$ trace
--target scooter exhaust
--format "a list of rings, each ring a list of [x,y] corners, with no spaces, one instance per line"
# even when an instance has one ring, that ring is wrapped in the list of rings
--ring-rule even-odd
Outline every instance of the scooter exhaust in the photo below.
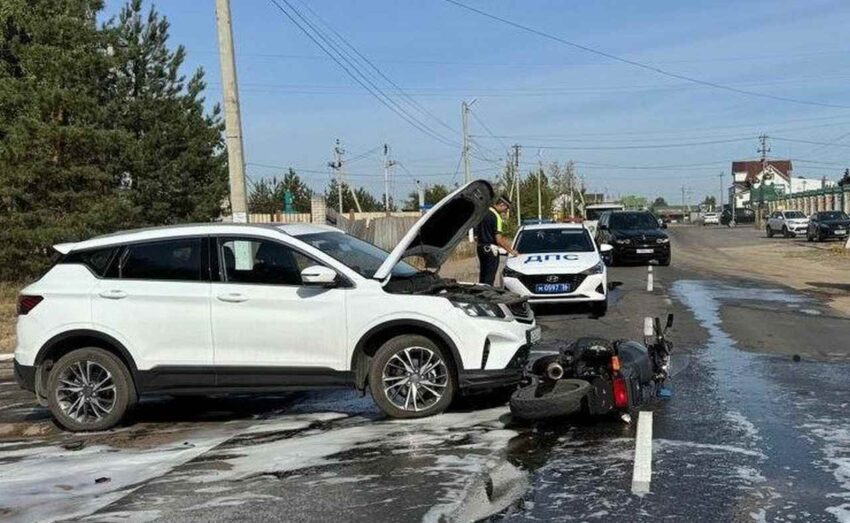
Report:
[[[546,367],[545,372],[545,376],[552,381],[556,381],[561,379],[564,375],[564,368],[560,364],[556,362],[552,362]]]

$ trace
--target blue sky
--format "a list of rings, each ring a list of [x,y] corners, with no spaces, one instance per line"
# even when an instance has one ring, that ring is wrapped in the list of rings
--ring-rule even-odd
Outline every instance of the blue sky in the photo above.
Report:
[[[850,163],[850,109],[804,105],[752,97],[684,82],[568,47],[481,17],[440,0],[290,0],[307,15],[309,7],[435,118],[417,112],[398,94],[392,98],[449,140],[460,142],[460,101],[476,99],[470,124],[476,147],[473,176],[495,178],[511,144],[520,143],[525,168],[543,162],[574,160],[591,191],[666,197],[671,203],[681,201],[681,186],[689,187],[691,202],[719,193],[720,172],[729,173],[731,160],[755,158],[759,133],[773,136],[771,157],[793,158],[796,175],[837,178]],[[850,45],[845,36],[850,24],[850,3],[845,0],[777,1],[663,1],[645,2],[549,0],[499,1],[463,0],[475,7],[581,44],[687,76],[777,96],[850,106]],[[256,165],[294,166],[313,188],[321,190],[327,185],[334,139],[339,138],[352,159],[387,142],[403,167],[394,170],[393,192],[400,199],[413,189],[415,177],[427,183],[453,183],[464,179],[457,171],[460,146],[444,144],[415,129],[362,89],[281,13],[269,0],[232,0],[248,176],[254,179],[281,171]],[[187,72],[201,65],[207,72],[209,103],[221,100],[214,0],[163,0],[154,4],[170,21],[172,42],[188,48]],[[352,182],[378,193],[382,191],[382,159],[377,150],[348,165]],[[124,2],[107,0],[106,16],[116,13]],[[821,146],[782,139],[837,143],[842,146]],[[388,93],[394,89],[380,79]]]

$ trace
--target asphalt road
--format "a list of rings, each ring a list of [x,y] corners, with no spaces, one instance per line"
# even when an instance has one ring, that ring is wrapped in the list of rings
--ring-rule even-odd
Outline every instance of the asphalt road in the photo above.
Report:
[[[654,413],[653,472],[650,494],[631,494],[635,428],[619,419],[569,418],[532,426],[515,423],[498,398],[475,398],[462,402],[446,414],[420,421],[386,421],[368,399],[345,391],[198,400],[154,398],[143,403],[130,424],[114,432],[82,436],[60,433],[49,421],[45,411],[15,389],[7,363],[0,367],[0,518],[4,521],[442,521],[487,519],[513,521],[673,520],[718,521],[850,521],[850,320],[835,315],[814,295],[806,295],[773,285],[712,275],[677,265],[675,253],[672,267],[654,267],[654,289],[647,291],[647,267],[615,267],[608,278],[619,283],[608,316],[595,320],[580,308],[538,310],[546,341],[538,351],[555,350],[564,341],[587,335],[640,338],[644,316],[675,313],[672,398],[651,406]],[[692,242],[701,229],[670,229],[675,241]]]

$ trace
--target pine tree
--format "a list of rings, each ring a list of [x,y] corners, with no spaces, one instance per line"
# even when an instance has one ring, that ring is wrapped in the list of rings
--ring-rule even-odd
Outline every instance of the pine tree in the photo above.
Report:
[[[131,201],[138,209],[140,224],[163,224],[192,221],[208,221],[221,215],[228,189],[222,122],[218,105],[213,108],[211,114],[205,114],[202,93],[205,87],[203,69],[198,69],[187,81],[180,71],[187,53],[181,45],[169,50],[169,22],[152,8],[143,16],[141,0],[130,0],[116,19],[106,24],[104,31],[110,42],[116,65],[115,95],[109,108],[117,124],[132,136],[123,145],[121,159],[132,185],[128,192]]]
[[[96,13],[103,7],[99,0],[4,0],[0,13],[0,172],[0,279],[19,280],[36,274],[46,266],[51,256],[50,245],[64,241],[72,241],[132,224],[135,217],[132,205],[120,191],[121,164],[115,161],[127,136],[114,122],[108,109],[115,81],[111,73],[114,63],[102,34],[96,27]]]
[[[293,197],[293,210],[298,213],[309,213],[311,209],[311,203],[312,191],[301,179],[291,167],[281,180],[275,177],[270,179],[264,178],[252,184],[250,192],[248,205],[251,213],[257,213],[272,214],[283,211],[285,195],[289,191]]]

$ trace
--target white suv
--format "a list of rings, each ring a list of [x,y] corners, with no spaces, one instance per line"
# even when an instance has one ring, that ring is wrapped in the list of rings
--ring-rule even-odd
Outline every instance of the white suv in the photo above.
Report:
[[[476,180],[452,193],[421,218],[390,254],[329,226],[211,224],[178,226],[125,232],[55,247],[64,257],[39,280],[21,291],[14,370],[19,383],[49,407],[58,423],[71,430],[101,430],[117,424],[142,393],[193,394],[294,390],[351,385],[364,392],[368,388],[379,407],[392,417],[420,417],[442,412],[460,390],[507,387],[518,383],[531,344],[540,339],[540,332],[525,298],[487,286],[463,285],[439,277],[436,272],[455,246],[487,211],[494,194],[490,183]],[[422,256],[427,270],[419,270],[401,260],[409,256]]]
[[[784,211],[776,211],[769,216],[766,226],[766,234],[770,239],[775,233],[780,233],[785,237],[794,237],[799,234],[805,234],[808,228],[809,220],[801,211],[793,210],[788,210]]]

